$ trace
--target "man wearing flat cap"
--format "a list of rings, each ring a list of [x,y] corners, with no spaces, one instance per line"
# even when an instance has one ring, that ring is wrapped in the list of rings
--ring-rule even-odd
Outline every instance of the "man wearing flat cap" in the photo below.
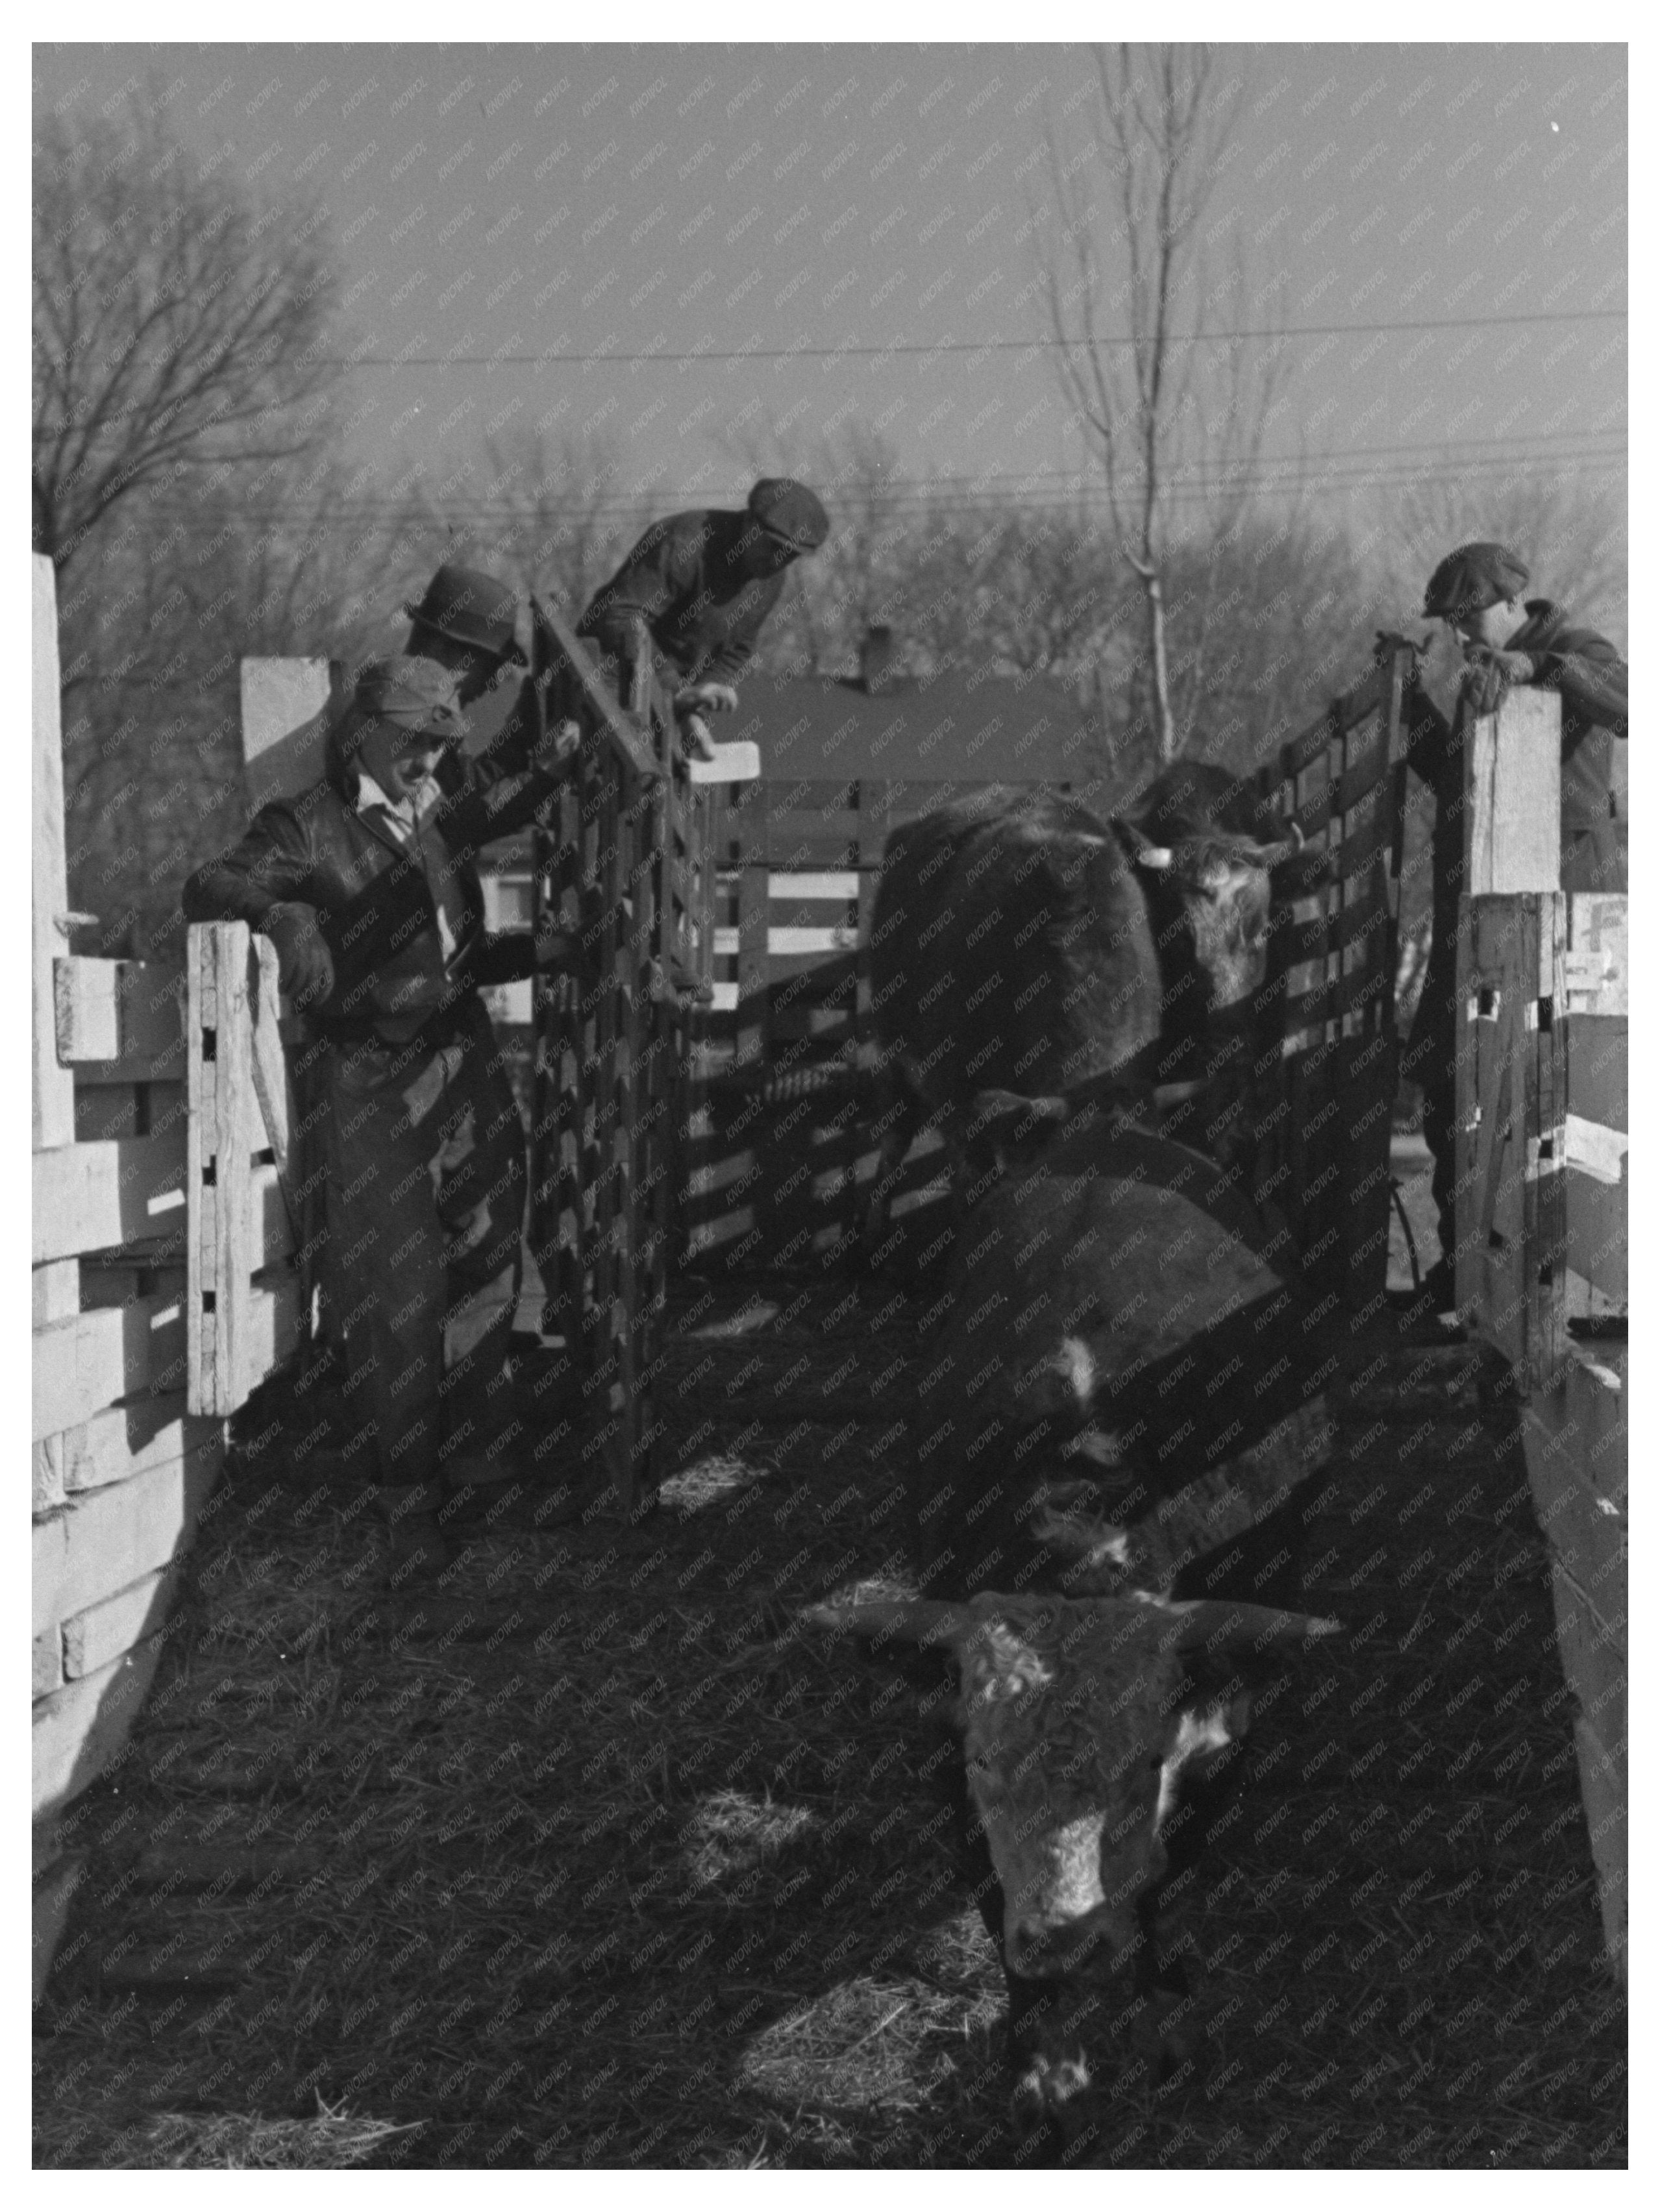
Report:
[[[1450,723],[1424,689],[1414,659],[1402,702],[1409,765],[1435,794],[1436,807],[1432,841],[1432,947],[1423,991],[1401,1071],[1424,1088],[1424,1134],[1435,1162],[1432,1180],[1443,1254],[1425,1285],[1438,1312],[1453,1306],[1456,931],[1463,874],[1464,734],[1469,715],[1492,714],[1508,686],[1524,685],[1555,690],[1561,700],[1561,886],[1565,890],[1623,892],[1627,890],[1626,827],[1617,800],[1613,746],[1627,736],[1627,669],[1614,646],[1546,599],[1523,599],[1529,572],[1512,550],[1486,540],[1458,547],[1437,565],[1427,586],[1423,611],[1445,622],[1462,645],[1466,664],[1459,710]],[[1386,633],[1379,646],[1401,641]]]
[[[446,1404],[455,1385],[443,1370],[446,1314],[494,1283],[517,1291],[526,1176],[523,1124],[477,988],[523,976],[569,951],[562,938],[492,938],[485,933],[477,850],[527,823],[569,768],[570,745],[556,736],[521,773],[478,781],[458,750],[465,728],[456,674],[430,659],[395,654],[367,662],[330,737],[328,775],[301,794],[263,806],[238,844],[189,878],[181,900],[187,921],[241,919],[277,947],[282,988],[311,1014],[325,1042],[321,1090],[326,1179],[325,1287],[344,1360],[347,1401],[392,1533],[392,1581],[441,1567]],[[482,1375],[505,1353],[512,1297],[498,1325],[469,1355],[469,1370]],[[442,789],[437,774],[447,757],[454,763]]]
[[[736,709],[735,682],[752,657],[762,628],[781,593],[785,573],[795,559],[822,546],[830,529],[824,509],[811,489],[787,477],[757,481],[743,511],[694,509],[653,523],[611,580],[597,592],[578,623],[578,635],[593,640],[617,683],[635,657],[638,631],[642,625],[666,667],[676,713],[690,748],[705,759],[714,756],[702,714]]]

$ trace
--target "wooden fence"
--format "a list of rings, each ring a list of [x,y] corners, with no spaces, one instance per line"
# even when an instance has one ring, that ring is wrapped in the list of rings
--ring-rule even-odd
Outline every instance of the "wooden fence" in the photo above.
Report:
[[[50,563],[36,559],[33,580],[33,1014],[32,1792],[34,1990],[44,1983],[82,1859],[74,1847],[74,1800],[119,1753],[156,1668],[178,1563],[222,1464],[228,1416],[296,1340],[301,1304],[263,1100],[270,1102],[280,1148],[291,1110],[279,1054],[272,1060],[275,962],[255,960],[243,927],[189,931],[185,975],[157,963],[84,957],[68,950],[80,918],[68,913],[54,581]]]
[[[1627,1911],[1627,1211],[1629,1172],[1626,897],[1560,891],[1560,704],[1552,694],[1521,690],[1470,730],[1466,801],[1466,896],[1462,902],[1457,996],[1457,1291],[1459,1308],[1505,1359],[1521,1407],[1521,1431],[1535,1510],[1549,1549],[1559,1645],[1574,1716],[1583,1799],[1599,1882],[1606,1945],[1615,1974],[1625,1979]]]
[[[575,958],[536,982],[531,1243],[548,1294],[543,1327],[565,1340],[575,1409],[564,1426],[584,1461],[601,1455],[620,1510],[629,1513],[656,1488],[661,1436],[654,1398],[678,1174],[680,1075],[698,1013],[711,995],[713,961],[711,833],[718,806],[716,787],[695,781],[676,753],[672,720],[654,692],[650,653],[642,652],[629,700],[619,706],[560,615],[532,600],[534,672],[549,676],[548,714],[575,720],[583,736],[579,764],[536,837],[536,915],[571,933]]]
[[[682,1243],[695,1264],[731,1267],[831,1257],[855,1235],[875,1171],[879,1136],[868,1074],[874,1060],[866,938],[883,848],[890,826],[986,786],[858,778],[843,783],[760,781],[732,796],[721,824],[714,1005],[700,1040],[690,1098]],[[1404,788],[1400,669],[1395,663],[1373,672],[1273,757],[1255,781],[1329,861],[1333,880],[1298,902],[1275,933],[1273,966],[1261,1009],[1256,1195],[1289,1222],[1315,1284],[1354,1308],[1381,1303],[1388,1261],[1389,1116],[1397,1079],[1393,1001]],[[910,1259],[924,1261],[940,1241],[948,1185],[939,1138],[927,1133],[913,1145],[889,1207],[895,1226],[908,1221]],[[1169,1116],[1172,1134],[1201,1125],[1202,1101],[1190,1101]]]

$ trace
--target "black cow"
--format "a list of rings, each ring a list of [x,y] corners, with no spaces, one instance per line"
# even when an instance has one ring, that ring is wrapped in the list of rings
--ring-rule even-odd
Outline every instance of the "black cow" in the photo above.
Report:
[[[1091,2076],[1128,2021],[1179,2014],[1187,1990],[1180,1961],[1158,1956],[1158,1908],[1229,1819],[1253,1682],[1272,1654],[1336,1627],[1286,1609],[1300,1586],[1301,1486],[1325,1465],[1332,1433],[1324,1396],[1332,1378],[1306,1297],[1266,1259],[1254,1218],[1211,1161],[1138,1125],[1100,1085],[1080,1097],[986,1100],[958,1148],[965,1181],[949,1284],[926,1328],[914,1431],[913,1519],[921,1597],[820,1610],[818,1620],[864,1634],[943,1644],[957,1660],[964,1763],[958,1773],[982,1911],[1006,1961],[1018,2119],[1073,2139],[1094,2118]],[[1184,1775],[1196,1802],[1178,1810]]]
[[[1207,1079],[1206,1042],[1237,1058],[1250,1039],[1251,1003],[1266,975],[1271,871],[1298,850],[1292,838],[1268,842],[1184,818],[1169,841],[1150,835],[1142,821],[1102,822],[1073,800],[1048,791],[991,789],[895,828],[887,840],[871,929],[872,1007],[882,1069],[879,1160],[865,1237],[873,1252],[884,1229],[885,1192],[923,1120],[986,1086],[1047,1094],[1106,1074],[1146,1085]]]

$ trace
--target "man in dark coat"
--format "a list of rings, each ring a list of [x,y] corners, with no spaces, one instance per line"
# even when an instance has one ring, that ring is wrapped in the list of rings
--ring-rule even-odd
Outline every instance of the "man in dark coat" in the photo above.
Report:
[[[1521,684],[1556,690],[1561,700],[1561,886],[1565,890],[1621,892],[1627,890],[1626,833],[1616,795],[1613,744],[1627,737],[1627,666],[1613,645],[1594,630],[1573,624],[1560,607],[1546,599],[1523,599],[1529,574],[1516,555],[1497,543],[1480,542],[1456,548],[1437,566],[1426,592],[1425,613],[1445,620],[1462,644],[1467,666],[1459,708],[1450,723],[1423,688],[1414,661],[1403,702],[1409,764],[1436,795],[1432,845],[1432,948],[1422,994],[1401,1072],[1423,1086],[1425,1138],[1434,1159],[1432,1185],[1443,1253],[1425,1285],[1438,1312],[1454,1306],[1455,1089],[1456,936],[1463,873],[1464,742],[1469,716],[1493,712],[1508,685]]]
[[[610,581],[597,592],[578,623],[578,635],[595,641],[615,682],[634,661],[638,629],[643,626],[666,668],[675,709],[692,749],[707,759],[714,755],[702,714],[736,709],[735,681],[751,660],[763,626],[781,593],[785,573],[795,559],[823,544],[830,527],[824,507],[808,489],[786,477],[757,481],[743,511],[693,510],[654,522]]]
[[[563,939],[492,939],[485,933],[476,852],[529,821],[569,767],[575,732],[562,729],[520,775],[456,757],[441,788],[438,769],[465,730],[455,675],[426,659],[392,655],[365,664],[331,741],[328,776],[297,797],[263,806],[238,844],[189,878],[181,901],[187,921],[243,919],[277,946],[283,988],[310,1012],[327,1044],[322,1078],[327,1236],[323,1272],[356,1430],[392,1531],[393,1580],[446,1557],[437,1519],[446,1449],[445,1323],[460,1305],[505,1290],[508,1303],[468,1363],[481,1374],[504,1354],[519,1279],[526,1177],[523,1124],[477,988],[522,976],[569,951]]]

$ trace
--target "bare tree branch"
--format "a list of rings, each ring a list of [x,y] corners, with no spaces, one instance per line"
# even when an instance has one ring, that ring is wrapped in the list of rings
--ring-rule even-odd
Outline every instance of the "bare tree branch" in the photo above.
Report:
[[[33,532],[34,547],[64,567],[119,502],[185,473],[302,457],[316,450],[325,432],[324,406],[338,372],[319,352],[336,289],[320,237],[321,216],[302,207],[265,211],[221,179],[196,177],[158,116],[147,111],[125,131],[113,124],[77,140],[60,121],[48,119],[36,140],[34,161]]]

